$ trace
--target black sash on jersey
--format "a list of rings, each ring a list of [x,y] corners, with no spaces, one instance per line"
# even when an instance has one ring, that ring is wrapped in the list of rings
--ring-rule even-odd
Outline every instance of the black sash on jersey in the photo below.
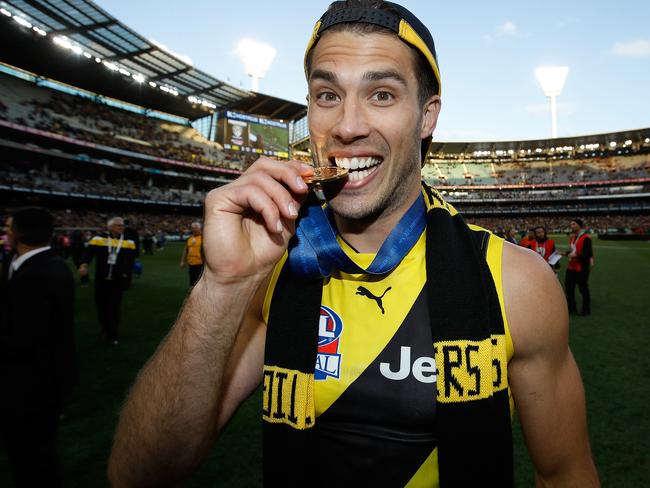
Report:
[[[513,486],[512,435],[505,360],[505,332],[498,296],[485,256],[489,233],[470,230],[459,214],[452,215],[447,204],[435,190],[423,184],[428,203],[426,244],[427,290],[436,364],[443,364],[438,369],[437,399],[435,415],[440,486],[444,488],[460,486]],[[292,275],[289,265],[285,263],[274,289],[269,315],[265,353],[263,423],[264,475],[265,486],[310,486],[324,466],[317,465],[313,455],[313,427],[315,423],[313,391],[323,279],[303,281]],[[492,377],[485,392],[485,373]]]

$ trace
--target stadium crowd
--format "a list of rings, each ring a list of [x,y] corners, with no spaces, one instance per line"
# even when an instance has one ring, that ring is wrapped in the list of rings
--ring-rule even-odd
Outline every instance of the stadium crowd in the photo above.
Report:
[[[543,216],[526,216],[506,218],[500,217],[466,217],[466,221],[498,233],[502,232],[506,229],[511,228],[524,233],[528,229],[541,225],[545,227],[549,233],[569,233],[569,216],[545,215]],[[642,234],[650,234],[650,215],[600,215],[584,217],[587,227],[596,233],[619,232],[628,232]]]
[[[625,186],[583,187],[570,187],[548,190],[469,190],[451,191],[443,190],[441,193],[447,197],[450,201],[477,200],[496,200],[500,199],[521,201],[522,200],[554,200],[573,199],[578,197],[599,195],[600,196],[633,194],[640,193],[650,193],[650,185],[629,185]]]
[[[650,174],[650,159],[647,154],[624,157],[602,157],[586,159],[577,158],[554,163],[545,162],[511,161],[495,163],[486,162],[476,163],[439,162],[425,166],[424,175],[433,185],[471,186],[480,185],[530,185],[560,183],[577,184],[589,182],[612,181],[627,179],[648,178]]]
[[[191,126],[186,126],[110,106],[99,100],[92,100],[56,91],[37,88],[20,80],[4,76],[0,90],[0,99],[7,98],[0,107],[0,116],[18,124],[77,139],[94,143],[164,158],[199,164],[212,165],[241,169],[251,162],[249,156],[225,151],[217,144],[209,141]]]
[[[0,169],[0,180],[2,184],[14,188],[19,188],[91,195],[98,195],[116,197],[123,197],[148,201],[161,201],[173,203],[201,204],[204,197],[203,192],[193,191],[159,183],[150,186],[146,183],[124,177],[107,180],[98,179],[96,175],[84,178],[78,173],[61,171],[45,173],[35,169],[24,172],[16,171],[9,168]]]

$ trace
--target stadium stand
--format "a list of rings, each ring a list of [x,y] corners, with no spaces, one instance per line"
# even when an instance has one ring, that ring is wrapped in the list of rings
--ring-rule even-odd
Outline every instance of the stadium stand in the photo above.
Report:
[[[5,208],[26,203],[44,204],[55,211],[61,228],[101,226],[95,216],[126,212],[137,213],[143,222],[149,214],[155,228],[171,220],[160,215],[189,220],[200,216],[203,196],[210,189],[233,180],[258,157],[242,150],[224,149],[224,140],[218,140],[215,118],[223,110],[237,110],[245,114],[285,118],[302,131],[291,136],[293,157],[307,161],[311,159],[303,105],[234,88],[201,72],[154,45],[86,1],[74,1],[72,7],[80,15],[91,15],[93,22],[114,22],[110,47],[106,35],[68,26],[70,37],[44,45],[47,35],[22,32],[16,26],[2,30],[3,40],[20,42],[28,56],[0,59],[0,154],[4,155],[0,175],[0,194]],[[513,226],[523,230],[542,221],[552,230],[565,231],[570,217],[581,216],[598,232],[649,233],[650,193],[650,128],[624,132],[534,141],[433,143],[422,171],[424,179],[441,190],[468,220],[495,229]],[[52,23],[58,8],[52,4],[36,15],[45,32],[57,32]],[[83,69],[73,68],[65,49],[80,49],[88,60]],[[210,130],[197,130],[196,120],[210,118]],[[133,48],[133,35],[143,44],[140,49]],[[149,83],[135,87],[132,79],[141,82],[149,77]],[[82,223],[80,215],[91,220]]]

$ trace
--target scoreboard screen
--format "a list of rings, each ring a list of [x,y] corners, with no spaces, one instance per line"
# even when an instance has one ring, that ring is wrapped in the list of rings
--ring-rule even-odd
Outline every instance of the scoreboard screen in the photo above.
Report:
[[[218,128],[218,139],[225,149],[286,158],[289,156],[289,130],[288,123],[279,120],[269,119],[248,114],[230,111],[225,111],[219,119]]]

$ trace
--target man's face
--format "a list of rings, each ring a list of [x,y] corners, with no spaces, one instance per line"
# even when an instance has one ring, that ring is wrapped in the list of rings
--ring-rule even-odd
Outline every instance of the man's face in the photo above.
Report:
[[[201,234],[201,227],[198,225],[192,225],[191,228],[192,234],[195,236],[197,236]]]
[[[6,228],[6,232],[8,244],[11,249],[16,250],[16,240],[14,231],[12,229],[13,218],[12,217],[8,217],[5,222]]]
[[[545,239],[545,233],[544,229],[540,228],[536,228],[538,229],[535,229],[535,238],[539,241],[541,241]]]
[[[570,227],[573,232],[577,232],[581,229],[580,228],[576,221],[571,221],[570,223]]]
[[[309,86],[309,106],[308,119],[314,158],[321,166],[334,165],[350,169],[349,177],[341,190],[331,197],[330,204],[337,215],[350,219],[361,219],[389,215],[413,201],[420,190],[420,153],[421,139],[429,135],[435,126],[439,109],[439,99],[436,95],[423,111],[418,100],[418,84],[414,68],[415,57],[410,48],[395,36],[375,33],[362,35],[344,31],[325,33],[313,50]]]
[[[108,227],[110,232],[115,235],[120,235],[123,231],[125,226],[123,221],[122,220],[118,220],[114,222]]]

